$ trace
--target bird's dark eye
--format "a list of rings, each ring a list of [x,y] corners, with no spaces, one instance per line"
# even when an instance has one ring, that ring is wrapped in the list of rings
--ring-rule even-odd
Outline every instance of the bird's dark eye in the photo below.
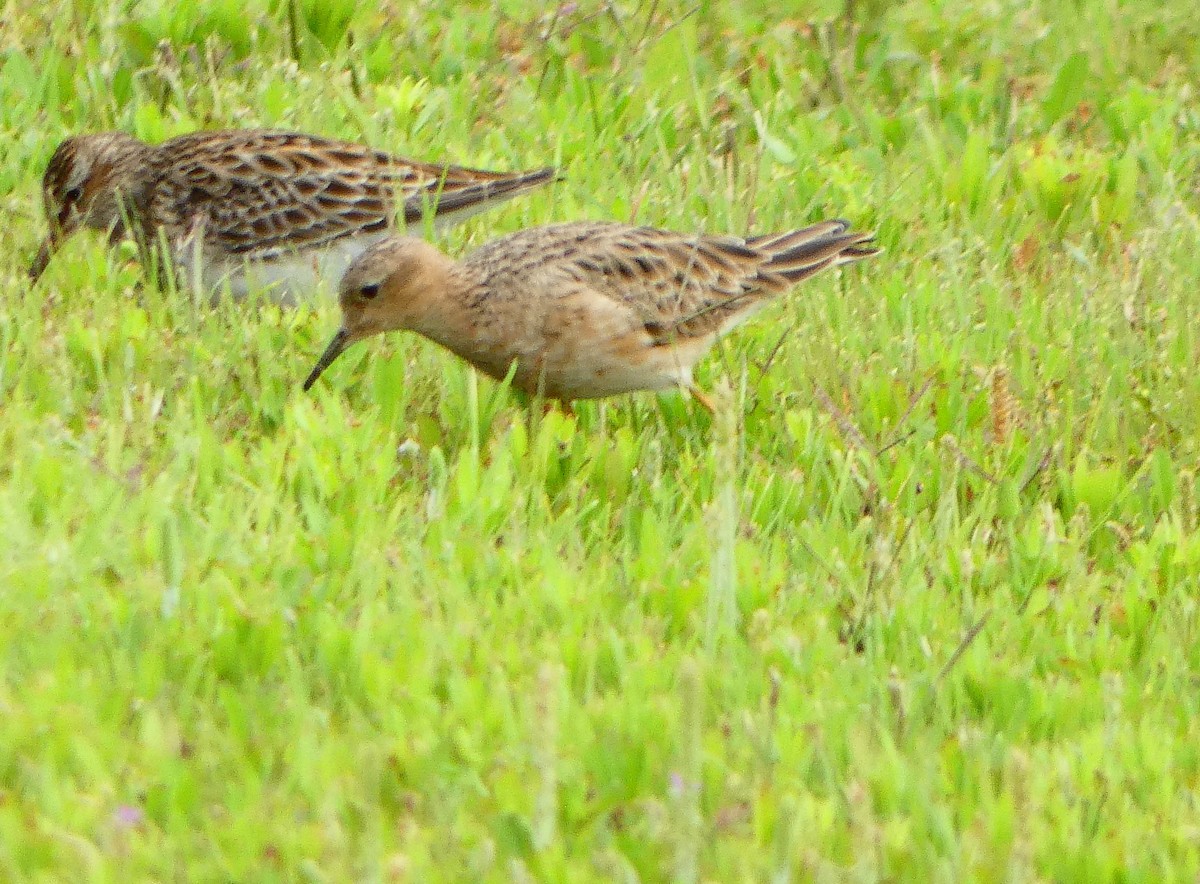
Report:
[[[83,192],[81,186],[76,186],[67,190],[64,194],[64,199],[66,203],[76,203],[82,198]]]
[[[379,292],[381,286],[377,283],[361,286],[359,294],[365,299],[373,299]]]

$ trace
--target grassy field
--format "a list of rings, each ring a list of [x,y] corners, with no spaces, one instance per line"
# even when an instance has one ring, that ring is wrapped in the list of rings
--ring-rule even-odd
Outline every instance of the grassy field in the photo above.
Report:
[[[1200,222],[1200,22],[1189,0],[756,2],[579,2],[533,12],[526,2],[88,2],[3,6],[0,15],[0,569],[0,878],[6,881],[638,881],[1194,881],[1200,872],[1200,492]],[[409,155],[503,168],[559,164],[565,180],[440,237],[452,254],[523,225],[611,217],[689,230],[762,232],[836,215],[878,232],[885,255],[804,285],[729,338],[698,372],[726,406],[716,421],[678,396],[633,396],[543,417],[420,338],[398,334],[358,346],[307,396],[298,387],[338,320],[328,291],[311,311],[226,303],[210,311],[147,285],[129,249],[107,254],[100,237],[77,236],[32,289],[24,272],[44,231],[38,181],[53,147],[66,133],[121,127],[153,141],[198,128],[264,124],[356,138]]]

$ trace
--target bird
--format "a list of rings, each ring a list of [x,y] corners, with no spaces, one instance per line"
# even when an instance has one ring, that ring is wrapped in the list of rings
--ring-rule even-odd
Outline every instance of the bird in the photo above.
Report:
[[[260,288],[282,303],[293,303],[323,278],[337,280],[354,257],[395,230],[398,214],[406,224],[420,223],[429,213],[438,226],[458,221],[554,180],[554,168],[511,173],[416,161],[355,143],[304,133],[265,129],[194,132],[153,145],[120,131],[76,135],[62,140],[49,161],[42,182],[44,208],[49,230],[28,272],[35,283],[62,242],[84,226],[108,233],[111,246],[132,235],[147,262],[152,245],[165,241],[173,270],[212,293],[227,285],[236,298]]]
[[[390,236],[366,250],[348,268],[338,285],[341,325],[303,384],[306,392],[350,344],[387,331],[409,329],[435,342],[496,380],[511,378],[511,385],[524,393],[565,404],[644,390],[682,388],[711,414],[714,403],[693,380],[693,367],[721,336],[800,282],[824,270],[877,254],[872,234],[852,231],[845,220],[828,220],[791,231],[744,237],[687,234],[614,222],[578,222],[528,228],[487,243],[458,261],[424,240],[406,236]]]

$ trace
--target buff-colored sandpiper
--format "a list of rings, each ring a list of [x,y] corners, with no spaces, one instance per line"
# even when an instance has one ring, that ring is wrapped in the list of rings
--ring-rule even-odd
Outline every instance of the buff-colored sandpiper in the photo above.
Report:
[[[236,297],[259,287],[284,303],[311,292],[319,278],[335,282],[353,259],[394,230],[397,215],[414,224],[430,213],[438,224],[455,222],[553,180],[554,169],[506,173],[410,160],[353,143],[306,134],[267,130],[196,132],[152,146],[120,131],[81,135],[64,140],[52,156],[43,178],[43,197],[49,232],[30,268],[31,277],[38,280],[56,249],[76,230],[87,227],[107,232],[113,245],[131,233],[144,247],[165,237],[173,264],[188,282],[198,267],[204,289],[215,292],[227,284]]]
[[[435,341],[495,379],[512,375],[513,386],[530,394],[563,401],[598,398],[639,390],[686,389],[711,412],[711,402],[693,383],[692,368],[717,339],[781,293],[822,270],[876,254],[871,234],[850,231],[845,221],[831,220],[788,232],[747,237],[690,236],[646,227],[587,222],[532,228],[490,242],[458,262],[423,240],[393,236],[371,247],[350,265],[339,286],[343,323],[303,385],[306,390],[351,343],[390,330],[409,329]]]

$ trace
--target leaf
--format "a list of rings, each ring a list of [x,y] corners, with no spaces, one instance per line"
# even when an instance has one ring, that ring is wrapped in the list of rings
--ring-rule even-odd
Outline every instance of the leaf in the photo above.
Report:
[[[1087,56],[1084,52],[1076,52],[1066,59],[1059,68],[1049,91],[1043,102],[1042,109],[1048,123],[1054,123],[1061,119],[1082,100],[1089,71]]]
[[[1111,213],[1111,220],[1121,224],[1128,223],[1136,206],[1140,173],[1139,160],[1137,148],[1131,145],[1118,163],[1113,182],[1113,189]]]
[[[350,0],[322,0],[315,2],[310,1],[302,5],[302,13],[306,27],[323,45],[330,52],[334,51],[345,35],[353,18],[356,4]]]
[[[38,85],[33,65],[25,54],[16,50],[4,54],[4,62],[0,67],[0,95],[7,101],[13,101],[18,96],[35,95]]]
[[[669,105],[684,100],[689,93],[691,74],[698,50],[696,15],[689,15],[670,24],[656,34],[650,35],[650,44],[644,55],[643,69],[644,83]]]
[[[784,165],[793,165],[796,161],[796,154],[788,145],[769,131],[761,113],[756,112],[754,116],[754,122],[760,141],[767,152],[778,162]]]
[[[534,849],[532,834],[529,826],[525,819],[516,813],[509,812],[503,814],[496,820],[493,831],[497,841],[505,853],[528,859],[533,855]]]
[[[1094,518],[1106,517],[1124,490],[1124,480],[1119,468],[1110,466],[1090,467],[1082,456],[1077,463],[1072,475],[1072,489],[1076,500],[1088,508]]]

